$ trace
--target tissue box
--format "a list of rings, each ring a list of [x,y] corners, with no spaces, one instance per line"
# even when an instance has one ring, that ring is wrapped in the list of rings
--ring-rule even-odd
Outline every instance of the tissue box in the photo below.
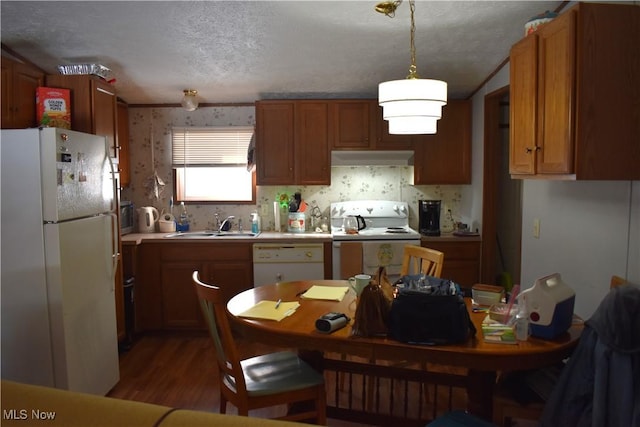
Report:
[[[66,89],[43,87],[38,87],[36,91],[37,121],[40,127],[55,127],[65,129],[71,129],[71,121],[70,90]]]
[[[472,286],[472,298],[475,303],[479,305],[490,306],[494,304],[500,303],[503,297],[504,293],[504,288],[500,286],[489,285],[481,284],[476,284]]]

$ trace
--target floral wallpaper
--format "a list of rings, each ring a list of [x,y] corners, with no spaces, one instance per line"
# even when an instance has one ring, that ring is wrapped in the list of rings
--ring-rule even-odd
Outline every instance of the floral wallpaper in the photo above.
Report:
[[[418,229],[418,199],[442,199],[442,210],[441,227],[443,231],[452,226],[451,221],[459,221],[461,217],[460,206],[461,192],[459,186],[451,185],[441,186],[411,185],[413,174],[413,166],[342,166],[331,168],[331,186],[257,186],[256,205],[190,204],[186,206],[192,230],[215,229],[215,213],[222,219],[230,215],[235,216],[234,229],[240,217],[245,229],[250,229],[251,213],[257,211],[261,218],[261,229],[265,231],[274,230],[274,203],[283,195],[289,196],[299,191],[310,207],[309,212],[320,212],[320,216],[329,216],[330,202],[350,200],[396,200],[408,202],[410,210],[410,227]],[[202,107],[190,113],[180,108],[129,108],[130,134],[130,154],[131,184],[122,191],[121,199],[132,201],[136,207],[153,206],[160,212],[169,210],[169,201],[172,195],[171,151],[171,128],[175,126],[242,126],[255,125],[255,108],[251,106],[222,106],[218,107]],[[283,229],[286,215],[280,215]],[[179,216],[179,210],[174,207],[174,215]]]

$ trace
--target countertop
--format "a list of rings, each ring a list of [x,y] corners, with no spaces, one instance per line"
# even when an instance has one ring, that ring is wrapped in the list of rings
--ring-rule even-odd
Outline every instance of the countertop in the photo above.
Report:
[[[331,233],[316,233],[312,232],[298,233],[264,231],[253,237],[243,237],[225,236],[197,239],[165,238],[166,235],[175,233],[135,233],[122,236],[122,243],[128,245],[139,245],[142,241],[149,242],[166,243],[179,242],[200,243],[223,242],[242,242],[265,243],[276,243],[285,241],[290,242],[294,241],[305,242],[332,242],[332,237]]]
[[[317,233],[311,232],[299,233],[264,231],[253,237],[228,237],[224,236],[208,238],[198,239],[165,238],[166,235],[175,233],[133,233],[122,236],[122,243],[126,245],[139,245],[143,241],[147,242],[166,243],[178,242],[205,243],[220,241],[231,242],[229,241],[244,242],[271,243],[288,242],[332,242],[333,238],[331,233]],[[450,233],[444,233],[440,236],[421,236],[421,241],[453,242],[472,241],[481,241],[481,236],[455,236]]]

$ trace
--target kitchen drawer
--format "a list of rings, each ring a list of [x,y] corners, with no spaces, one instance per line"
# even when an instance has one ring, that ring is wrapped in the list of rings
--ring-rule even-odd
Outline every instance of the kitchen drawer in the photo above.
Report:
[[[421,246],[426,247],[440,251],[445,254],[445,264],[448,259],[465,260],[479,260],[480,256],[480,241],[448,242],[438,241],[422,240]]]
[[[175,243],[163,245],[161,253],[161,257],[162,261],[173,261],[186,260],[190,261],[199,260],[207,261],[234,260],[252,260],[252,243],[230,243],[226,242],[212,243],[209,242],[205,243],[195,242],[186,244]]]

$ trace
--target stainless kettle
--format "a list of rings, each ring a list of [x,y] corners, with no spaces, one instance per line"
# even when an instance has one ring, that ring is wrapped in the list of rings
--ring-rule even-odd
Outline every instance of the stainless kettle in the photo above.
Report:
[[[343,229],[346,234],[358,234],[358,232],[366,227],[366,223],[363,217],[359,215],[348,215],[343,218]]]

